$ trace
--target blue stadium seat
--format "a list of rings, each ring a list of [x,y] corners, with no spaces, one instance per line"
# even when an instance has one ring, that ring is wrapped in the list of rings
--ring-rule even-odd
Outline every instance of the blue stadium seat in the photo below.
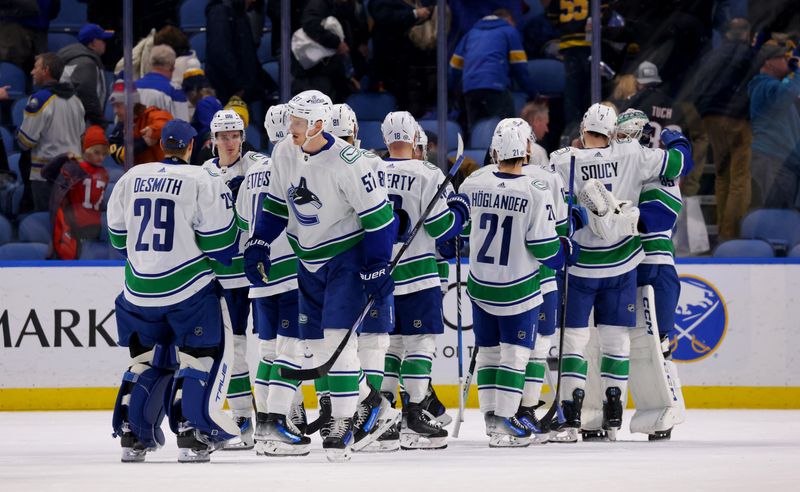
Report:
[[[262,68],[270,77],[274,82],[279,83],[280,70],[279,61],[270,61],[262,64]]]
[[[482,120],[477,122],[472,129],[469,144],[469,148],[487,148],[490,146],[493,133],[500,119],[496,118]]]
[[[209,0],[184,0],[180,7],[179,14],[179,24],[181,29],[186,32],[195,32],[204,31],[206,28],[205,8]]]
[[[461,129],[457,122],[447,121],[447,137],[446,141],[447,145],[447,150],[452,150],[457,149],[457,137],[460,132],[461,134]],[[439,145],[442,145],[443,139],[438,133],[438,120],[420,120],[419,123],[422,128],[427,132],[437,133]]]
[[[12,226],[9,220],[5,216],[0,215],[0,245],[2,245],[10,242],[12,238],[13,232]]]
[[[107,103],[104,110],[104,119],[110,123],[106,130],[106,134],[107,136],[113,131],[114,127],[115,119],[115,115],[114,111],[113,104]]]
[[[8,155],[9,169],[16,174],[18,183],[22,183],[22,179],[20,170],[19,166],[20,154],[18,153],[13,153]]]
[[[793,257],[800,258],[800,244],[798,244],[791,249],[787,256],[789,257]]]
[[[262,150],[262,140],[261,135],[258,129],[254,124],[249,124],[245,129],[245,133],[246,141],[250,143],[258,151]]]
[[[196,55],[198,59],[201,63],[205,63],[206,59],[206,32],[201,32],[196,34],[195,34],[190,38],[189,42],[192,50],[194,50]]]
[[[19,128],[23,122],[24,114],[24,110],[27,104],[28,98],[24,97],[15,101],[13,105],[11,110],[12,124],[15,128]]]
[[[1,137],[3,142],[6,152],[11,152],[15,147],[15,139],[9,131],[4,127],[0,127],[0,139]]]
[[[8,90],[9,96],[12,98],[18,98],[23,97],[26,93],[26,74],[21,68],[11,63],[5,62],[0,62],[0,86],[10,86]]]
[[[79,2],[76,0],[62,0],[60,10],[58,16],[50,22],[49,30],[52,32],[73,32],[77,33],[83,25],[87,23],[87,7],[86,2]]]
[[[50,221],[49,212],[34,212],[24,217],[19,224],[19,242],[28,242],[49,243],[52,237],[52,227]]]
[[[271,32],[265,32],[262,36],[258,50],[257,54],[259,60],[261,64],[265,63],[274,59],[271,50],[271,36],[272,36]]]
[[[718,258],[735,258],[739,257],[766,258],[774,257],[775,254],[770,244],[765,241],[756,239],[736,239],[723,242],[717,246],[713,253],[713,257]]]
[[[48,33],[48,51],[53,52],[58,52],[62,48],[68,45],[74,44],[79,42],[76,36],[68,33]]]
[[[42,260],[46,259],[49,249],[49,245],[41,243],[9,243],[4,245],[0,246],[0,261],[19,260]]]
[[[80,260],[105,260],[110,259],[110,255],[112,246],[108,242],[92,241],[87,241],[82,243],[81,247]]]
[[[376,150],[382,150],[387,148],[383,140],[382,134],[380,129],[382,121],[359,121],[359,126],[358,137],[361,142],[361,147],[365,149]]]
[[[388,93],[362,93],[352,95],[346,99],[347,104],[351,106],[355,113],[359,121],[364,120],[378,121],[382,122],[388,112],[395,111],[397,106],[395,97]]]
[[[785,252],[800,242],[800,212],[793,209],[760,209],[748,213],[743,220],[741,226],[741,238],[748,238],[765,240],[778,250]]]
[[[549,59],[535,59],[528,61],[528,71],[535,87],[541,95],[552,96],[558,96],[563,94],[565,83],[565,73],[563,61]]]

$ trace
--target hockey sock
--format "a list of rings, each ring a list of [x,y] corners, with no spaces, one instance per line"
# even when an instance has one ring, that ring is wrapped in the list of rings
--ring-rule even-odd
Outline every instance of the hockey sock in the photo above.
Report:
[[[252,394],[249,370],[246,359],[247,343],[247,339],[245,335],[233,335],[233,342],[234,350],[233,373],[231,377],[227,395],[229,406],[235,416],[250,416],[252,412]]]
[[[590,337],[590,332],[588,328],[566,328],[564,335],[564,343],[562,361],[561,367],[562,371],[562,388],[560,392],[560,396],[561,400],[571,400],[573,392],[576,388],[583,389],[586,381],[588,366],[584,356],[585,349]]]
[[[357,354],[357,337],[351,337],[334,364],[328,374],[328,388],[330,392],[332,412],[333,418],[350,418],[356,413],[359,391],[359,377],[360,369]],[[348,332],[343,329],[324,329],[324,338],[320,340],[308,340],[314,354],[315,364],[320,364],[328,360],[342,339]]]
[[[496,409],[496,389],[497,371],[500,360],[500,345],[489,347],[480,347],[476,357],[477,375],[477,382],[479,402],[479,406],[482,413],[494,412]]]
[[[435,335],[425,334],[427,335],[413,335],[403,336],[406,353],[400,368],[400,373],[405,389],[408,394],[410,403],[420,403],[425,398],[431,379],[432,361],[435,348]]]
[[[300,381],[285,378],[281,373],[281,368],[289,368],[298,369],[302,367],[304,356],[304,341],[296,338],[279,336],[277,338],[277,355],[270,373],[270,388],[267,406],[270,412],[284,415],[288,415]]]
[[[552,335],[543,336],[537,335],[534,348],[531,352],[525,371],[525,381],[522,398],[521,402],[522,406],[531,407],[537,405],[541,396],[541,392],[547,366],[546,358],[550,348]]]
[[[629,372],[630,342],[630,328],[620,326],[598,325],[598,332],[602,354],[601,356],[600,371],[604,394],[609,387],[618,387],[621,391],[623,403],[626,397]]]
[[[388,334],[368,333],[362,333],[358,339],[358,355],[362,369],[366,375],[369,385],[378,390],[382,389],[387,352],[390,344],[390,338]]]
[[[502,417],[510,417],[516,414],[519,406],[525,381],[526,367],[531,352],[528,347],[504,343],[500,343],[500,362],[496,371],[496,403],[495,414]]]
[[[400,375],[400,371],[403,352],[403,347],[402,336],[398,335],[390,335],[390,344],[384,359],[384,374],[381,386],[381,391],[391,393],[396,395],[398,388]]]
[[[269,390],[269,380],[272,366],[276,355],[275,351],[276,345],[276,339],[271,340],[260,340],[259,348],[261,359],[258,366],[254,388],[254,393],[257,412],[268,413],[267,403]]]
[[[318,399],[323,396],[329,396],[328,376],[326,375],[314,380],[315,392]]]

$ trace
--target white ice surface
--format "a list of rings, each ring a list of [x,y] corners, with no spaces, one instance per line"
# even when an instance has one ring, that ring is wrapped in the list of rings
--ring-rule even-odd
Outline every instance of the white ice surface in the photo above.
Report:
[[[0,491],[145,491],[251,491],[290,492],[367,491],[440,492],[475,490],[483,492],[531,491],[547,489],[553,491],[647,491],[744,490],[757,492],[800,490],[800,411],[689,411],[687,422],[675,430],[671,442],[647,443],[644,435],[631,435],[625,430],[617,443],[550,444],[522,449],[489,449],[483,431],[483,419],[477,410],[469,410],[459,439],[451,439],[448,449],[441,451],[404,451],[387,454],[356,454],[350,463],[333,464],[326,461],[317,435],[310,456],[297,458],[259,458],[252,451],[215,452],[210,464],[178,464],[176,445],[166,426],[167,446],[147,456],[147,464],[120,464],[119,442],[111,437],[111,412],[0,412]]]

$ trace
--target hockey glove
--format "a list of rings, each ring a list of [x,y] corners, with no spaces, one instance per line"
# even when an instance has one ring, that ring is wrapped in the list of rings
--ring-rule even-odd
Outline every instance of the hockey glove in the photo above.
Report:
[[[655,133],[655,127],[654,127],[648,123],[644,125],[641,138],[640,136],[639,142],[642,146],[649,147],[652,138]]]
[[[238,176],[228,181],[227,185],[231,191],[235,201],[238,195],[239,189],[244,179],[244,176]]]
[[[578,204],[573,205],[570,220],[570,226],[569,237],[572,237],[573,234],[585,226],[589,223],[589,218],[586,209],[582,206]]]
[[[255,238],[251,238],[246,242],[243,257],[245,275],[254,287],[264,287],[268,281],[268,275],[270,267],[270,247],[265,241]]]
[[[385,262],[380,264],[364,268],[360,273],[360,277],[363,283],[365,291],[368,295],[372,296],[376,302],[386,298],[393,293],[394,287],[394,282],[390,274],[389,267]]]
[[[443,259],[448,260],[455,258],[456,254],[456,237],[451,238],[441,242],[437,242],[436,246],[438,252]]]
[[[561,244],[565,260],[566,263],[571,266],[577,264],[580,253],[580,247],[578,243],[574,242],[569,238],[563,237],[559,237]]]
[[[691,148],[689,140],[680,132],[666,128],[661,131],[660,138],[664,145],[668,149],[672,149],[682,144],[685,144],[687,150]]]
[[[462,219],[461,223],[464,224],[470,219],[470,203],[469,198],[466,194],[460,193],[451,193],[447,199],[447,205],[455,212],[459,213]]]

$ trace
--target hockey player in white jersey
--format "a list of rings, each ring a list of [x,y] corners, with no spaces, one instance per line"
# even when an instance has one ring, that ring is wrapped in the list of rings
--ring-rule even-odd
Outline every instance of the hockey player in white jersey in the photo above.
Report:
[[[228,267],[217,262],[213,263],[215,273],[223,289],[232,323],[234,346],[234,360],[227,400],[235,420],[241,429],[241,436],[226,443],[224,449],[252,449],[254,445],[252,410],[253,406],[250,375],[246,359],[247,347],[247,328],[250,311],[250,301],[248,297],[249,283],[244,274],[242,254],[244,243],[247,238],[242,234],[240,252]],[[221,110],[214,114],[210,126],[212,145],[217,151],[218,156],[208,160],[201,165],[210,173],[222,178],[230,190],[235,201],[248,168],[267,159],[265,155],[254,152],[242,153],[242,145],[245,141],[244,122],[234,110]]]
[[[245,271],[253,286],[264,286],[270,272],[270,246],[285,229],[290,244],[300,260],[298,267],[299,311],[300,334],[307,342],[318,365],[330,359],[334,350],[354,324],[369,295],[381,300],[392,292],[393,282],[388,270],[391,252],[393,214],[385,191],[379,184],[370,161],[378,157],[354,147],[324,131],[331,116],[331,99],[314,90],[297,94],[289,103],[291,137],[277,143],[271,158],[272,170],[261,212],[256,216],[252,234],[245,252]],[[349,340],[327,376],[333,422],[322,445],[331,461],[349,460],[354,431],[353,420],[359,400],[359,382],[360,371],[355,336]]]
[[[270,456],[307,455],[311,439],[304,436],[305,422],[305,413],[302,402],[302,392],[297,390],[299,382],[281,377],[281,367],[302,367],[305,343],[300,337],[298,322],[297,259],[284,232],[271,245],[272,263],[269,281],[264,287],[252,287],[249,292],[253,305],[253,324],[258,334],[260,358],[254,389],[257,416],[254,436],[257,454]],[[271,163],[265,159],[249,167],[239,193],[236,206],[240,227],[249,239],[254,223],[254,211],[258,211],[265,196],[270,179]],[[269,139],[274,145],[288,134],[288,117],[286,105],[274,105],[269,109],[265,118],[265,127]]]
[[[684,420],[685,408],[676,366],[671,357],[669,336],[674,326],[674,317],[680,294],[680,283],[674,263],[674,246],[671,239],[672,231],[682,207],[681,194],[677,179],[660,179],[644,183],[639,199],[640,219],[646,222],[646,230],[653,232],[642,233],[641,238],[645,257],[637,268],[638,305],[637,310],[637,328],[631,331],[631,371],[629,385],[637,408],[631,420],[631,431],[647,433],[650,440],[666,440],[670,438],[672,427]],[[649,122],[645,112],[630,109],[618,115],[616,137],[618,141],[641,141],[644,129]]]
[[[568,283],[568,302],[562,364],[562,405],[565,421],[561,426],[569,435],[564,439],[571,442],[577,439],[587,368],[584,352],[589,337],[588,322],[592,309],[600,340],[601,357],[600,368],[603,392],[603,427],[612,437],[621,424],[629,371],[630,329],[636,325],[636,268],[643,258],[640,232],[646,232],[646,221],[640,221],[640,210],[635,207],[644,183],[659,179],[675,179],[685,166],[690,167],[691,157],[688,141],[682,134],[667,129],[661,133],[668,150],[646,149],[637,142],[617,142],[613,141],[616,115],[612,108],[595,103],[585,113],[581,127],[582,149],[564,148],[551,154],[551,163],[566,182],[570,176],[570,155],[575,154],[574,183],[575,194],[589,214],[589,227],[575,232],[574,239],[582,249],[576,265],[570,269]]]
[[[423,402],[428,394],[436,336],[443,333],[442,299],[439,275],[435,255],[437,242],[444,241],[458,234],[469,218],[469,201],[465,195],[452,193],[447,197],[447,201],[439,200],[423,224],[423,230],[415,237],[392,273],[394,279],[395,325],[386,359],[386,373],[381,390],[393,402],[397,391],[398,377],[402,379],[408,401],[403,401],[404,421],[400,434],[401,447],[405,449],[440,449],[446,447],[447,431],[424,409]],[[413,154],[418,126],[410,112],[391,112],[385,117],[381,130],[390,155],[386,160],[386,186],[400,225],[395,250],[399,249],[410,229],[417,221],[445,178],[439,168],[427,162],[413,159]],[[389,436],[382,436],[381,441],[385,442]]]
[[[233,361],[233,343],[229,310],[215,277],[212,262],[230,264],[238,249],[239,234],[234,217],[233,197],[223,181],[200,167],[189,166],[195,132],[187,122],[173,119],[162,128],[161,144],[165,152],[164,161],[138,165],[125,173],[115,187],[108,204],[108,223],[110,243],[126,257],[125,287],[115,303],[119,345],[129,348],[132,361],[124,375],[113,413],[114,434],[122,438],[122,462],[144,461],[146,453],[163,445],[165,440],[160,427],[166,411],[172,431],[177,433],[180,462],[210,461],[209,454],[228,440],[239,435],[239,426],[222,410],[230,379],[230,368]]]
[[[469,195],[472,206],[469,229],[470,249],[470,270],[467,290],[472,301],[474,334],[479,351],[477,357],[477,382],[480,408],[484,414],[490,447],[517,447],[530,445],[531,429],[517,418],[522,396],[542,298],[538,271],[542,263],[558,270],[565,260],[572,262],[577,258],[578,251],[568,238],[559,236],[556,230],[553,195],[548,182],[523,173],[523,165],[527,160],[530,149],[530,129],[526,123],[521,125],[510,122],[501,128],[494,141],[492,152],[500,166],[489,166],[474,173],[464,181],[460,190]]]

